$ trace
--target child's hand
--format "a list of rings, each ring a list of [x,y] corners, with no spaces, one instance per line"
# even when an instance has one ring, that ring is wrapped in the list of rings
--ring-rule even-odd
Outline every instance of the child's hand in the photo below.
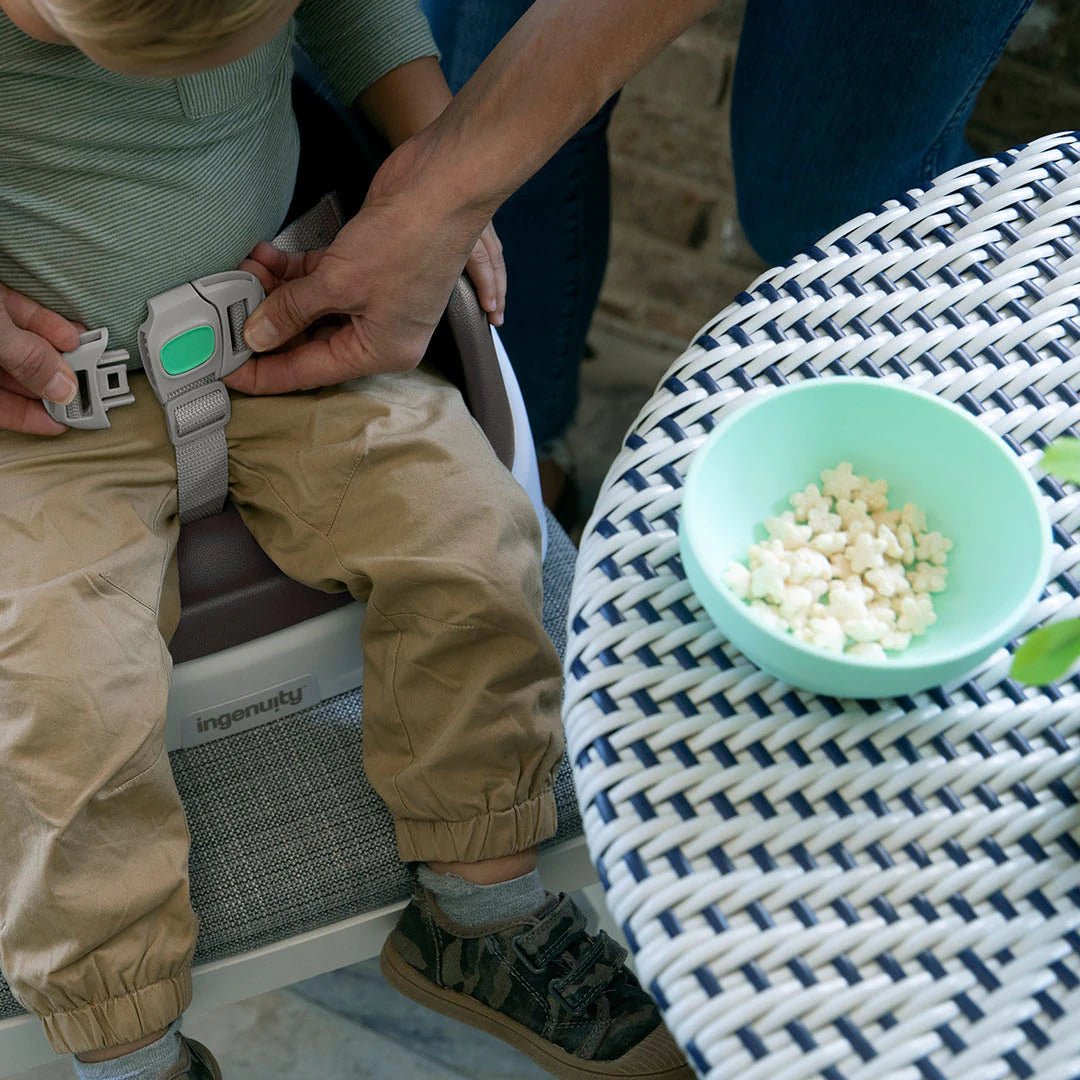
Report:
[[[78,348],[80,332],[74,324],[10,288],[0,285],[0,429],[39,435],[58,435],[69,429],[52,419],[41,404],[42,398],[62,404],[68,404],[79,390],[73,371],[60,354]]]
[[[465,270],[475,287],[480,305],[488,315],[489,324],[497,327],[503,325],[507,284],[507,278],[502,245],[494,229],[493,224],[489,223],[476,244],[465,266]]]

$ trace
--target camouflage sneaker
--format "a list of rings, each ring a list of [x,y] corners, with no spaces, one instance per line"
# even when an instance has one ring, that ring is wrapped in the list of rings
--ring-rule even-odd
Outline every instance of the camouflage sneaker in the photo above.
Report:
[[[222,1074],[216,1061],[208,1049],[199,1043],[181,1036],[181,1059],[174,1069],[165,1074],[162,1080],[222,1080]]]
[[[583,915],[566,895],[552,896],[535,915],[467,930],[447,919],[428,890],[419,889],[381,951],[381,968],[386,979],[404,995],[434,1010],[481,1029],[509,1043],[559,1079],[578,1080],[618,1077],[646,1080],[689,1080],[694,1076],[664,1025],[653,1001],[624,966],[627,952],[605,935],[589,936]]]

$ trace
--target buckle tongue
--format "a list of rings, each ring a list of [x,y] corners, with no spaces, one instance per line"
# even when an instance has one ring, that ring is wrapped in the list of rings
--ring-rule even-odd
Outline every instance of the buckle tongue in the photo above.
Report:
[[[127,371],[128,353],[121,349],[107,351],[108,329],[102,328],[81,334],[79,347],[63,356],[75,372],[79,388],[78,396],[67,406],[44,400],[44,407],[54,419],[70,427],[85,429],[105,429],[111,426],[106,414],[110,409],[133,403],[134,397],[129,390]]]

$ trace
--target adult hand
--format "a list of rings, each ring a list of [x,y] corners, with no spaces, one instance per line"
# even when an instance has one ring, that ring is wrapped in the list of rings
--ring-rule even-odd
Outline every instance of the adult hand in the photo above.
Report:
[[[502,326],[505,310],[506,274],[501,242],[490,223],[481,235],[466,263],[465,270],[474,285],[480,305],[488,315],[489,324]],[[320,320],[315,326],[297,334],[282,345],[278,352],[253,358],[224,381],[233,389],[252,394],[285,391],[267,389],[265,370],[272,367],[281,371],[287,356],[295,356],[300,347],[314,342],[329,343],[336,329],[347,329],[347,320],[337,314]],[[287,282],[301,278],[317,269],[327,248],[301,253],[284,252],[267,243],[260,243],[239,268],[258,277],[268,297]],[[256,375],[255,367],[264,367],[264,375]],[[305,362],[312,351],[306,349]],[[402,370],[392,367],[378,370]]]
[[[0,428],[34,435],[58,435],[69,429],[51,418],[41,403],[42,398],[62,404],[69,404],[79,390],[73,370],[60,355],[78,347],[80,332],[76,325],[12,289],[0,284]]]
[[[261,278],[269,295],[248,321],[245,332],[248,343],[261,353],[224,380],[231,389],[251,394],[275,394],[336,384],[358,376],[413,369],[422,359],[457,278],[470,256],[487,265],[479,290],[495,303],[493,315],[502,311],[496,264],[501,264],[501,247],[484,245],[480,237],[489,226],[490,212],[458,205],[435,184],[422,182],[422,141],[410,140],[393,152],[376,175],[363,206],[326,250],[304,253],[283,253],[263,243],[244,266]],[[343,324],[301,339],[299,335],[314,322],[328,315],[346,315]],[[482,243],[486,258],[475,256]]]

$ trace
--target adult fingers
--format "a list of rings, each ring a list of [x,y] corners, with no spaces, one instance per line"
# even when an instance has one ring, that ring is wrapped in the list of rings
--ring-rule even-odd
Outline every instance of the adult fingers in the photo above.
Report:
[[[250,256],[240,264],[237,269],[250,273],[258,279],[265,293],[269,293],[279,284],[279,280],[265,264]]]
[[[60,352],[70,352],[78,347],[80,334],[84,332],[84,328],[10,288],[0,287],[0,302],[7,310],[12,322],[18,327],[43,338]]]
[[[321,260],[325,249],[318,249],[306,252],[289,252],[283,251],[266,242],[260,242],[247,258],[241,264],[239,269],[252,273],[257,277],[267,293],[271,292],[285,281],[296,279],[314,271]]]
[[[5,372],[0,369],[0,391],[5,391],[10,392],[31,400],[39,400],[39,396],[35,395],[28,389]]]
[[[230,389],[253,395],[279,394],[337,384],[358,377],[384,372],[398,372],[412,370],[422,359],[432,334],[406,330],[396,337],[373,331],[362,318],[354,317],[340,327],[321,326],[305,336],[303,343],[291,349],[255,356],[223,380]],[[373,347],[372,338],[382,342],[383,348]]]
[[[9,430],[31,435],[50,436],[60,435],[68,430],[67,426],[57,422],[48,414],[39,400],[27,397],[18,392],[0,388],[0,429]]]
[[[331,340],[320,336],[316,339],[304,338],[302,343],[286,350],[254,356],[223,380],[228,389],[251,395],[285,394],[295,391],[336,384],[367,372],[343,364],[340,355],[335,353]]]
[[[263,262],[276,281],[264,301],[249,318],[245,326],[245,338],[249,346],[259,352],[265,352],[278,347],[306,329],[315,320],[335,310],[334,293],[329,283],[318,271],[324,252],[287,253],[271,249],[273,254],[264,250],[270,245],[260,245],[253,254],[258,262]]]
[[[37,312],[27,308],[21,301],[25,299],[7,289],[5,298],[6,304],[0,304],[0,368],[35,396],[62,404],[70,403],[77,392],[77,383],[71,367],[64,361],[56,347],[45,338],[18,325],[9,315],[9,308],[14,307],[20,319],[29,316],[29,321],[39,325],[48,321],[50,332],[59,329]]]

